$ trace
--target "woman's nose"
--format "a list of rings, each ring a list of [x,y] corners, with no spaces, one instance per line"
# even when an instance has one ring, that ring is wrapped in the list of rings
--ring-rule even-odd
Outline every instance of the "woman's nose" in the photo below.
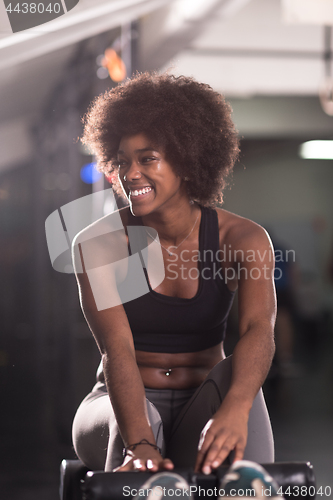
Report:
[[[124,176],[124,181],[132,181],[130,180],[140,179],[142,175],[139,169],[139,165],[136,161],[132,161],[127,170]]]

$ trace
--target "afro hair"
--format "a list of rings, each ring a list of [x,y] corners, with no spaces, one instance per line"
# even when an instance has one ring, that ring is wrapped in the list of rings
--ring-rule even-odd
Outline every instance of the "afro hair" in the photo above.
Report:
[[[222,193],[239,153],[239,144],[237,132],[231,118],[231,108],[222,95],[212,89],[209,85],[197,82],[193,78],[182,76],[177,77],[169,74],[143,73],[135,76],[124,83],[106,92],[95,99],[83,119],[84,131],[81,140],[96,156],[98,169],[113,179],[113,187],[119,195],[121,191],[115,164],[120,141],[123,136],[130,136],[143,133],[156,145],[162,149],[166,159],[172,166],[176,174],[187,180],[186,184],[189,197],[204,206],[214,206],[222,202]]]

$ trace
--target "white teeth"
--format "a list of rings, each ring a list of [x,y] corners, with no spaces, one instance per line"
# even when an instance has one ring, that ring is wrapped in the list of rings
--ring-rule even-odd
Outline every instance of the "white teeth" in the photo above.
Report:
[[[133,190],[135,191],[131,192],[131,196],[136,196],[147,193],[152,189],[151,187],[147,187],[140,190]]]

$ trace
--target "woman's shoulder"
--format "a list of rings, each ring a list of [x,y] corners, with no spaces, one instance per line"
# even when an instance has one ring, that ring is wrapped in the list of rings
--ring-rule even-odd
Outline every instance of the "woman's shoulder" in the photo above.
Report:
[[[131,217],[133,218],[130,213],[129,207],[124,207],[114,211],[106,215],[86,226],[81,231],[77,233],[73,241],[73,244],[83,243],[81,242],[85,241],[95,239],[105,234],[111,234],[117,231],[123,230],[127,226],[134,223],[131,221]]]
[[[261,225],[249,219],[220,208],[215,208],[218,216],[220,244],[229,244],[234,248],[241,248],[255,245],[257,247],[271,245],[271,241],[267,232]]]
[[[91,269],[122,260],[128,258],[128,239],[124,228],[128,225],[129,217],[127,212],[128,208],[126,207],[106,215],[87,226],[78,233],[74,238],[72,244],[72,251],[73,261],[76,269],[81,269],[81,262],[83,258],[85,270]]]

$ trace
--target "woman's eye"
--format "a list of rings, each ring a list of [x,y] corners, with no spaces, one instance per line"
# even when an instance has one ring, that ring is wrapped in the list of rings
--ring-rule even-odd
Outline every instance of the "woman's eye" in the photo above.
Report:
[[[141,159],[140,162],[143,163],[149,163],[157,159],[154,157],[145,157]]]
[[[119,168],[126,166],[127,162],[124,160],[118,160],[115,162],[115,166]]]
[[[118,169],[125,168],[130,164],[127,160],[123,159],[118,159],[120,160],[114,160],[113,164],[112,162],[113,167]],[[146,157],[144,157],[139,160],[137,160],[139,164],[143,164],[142,165],[151,163],[152,162],[157,160],[157,158],[152,156]]]

